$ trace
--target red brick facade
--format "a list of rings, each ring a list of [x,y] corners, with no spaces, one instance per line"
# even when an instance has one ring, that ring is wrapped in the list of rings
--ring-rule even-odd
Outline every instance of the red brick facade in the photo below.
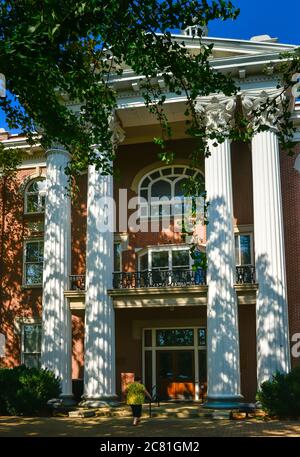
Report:
[[[0,359],[2,365],[11,367],[20,363],[20,337],[17,324],[19,318],[41,318],[42,287],[23,288],[23,242],[28,237],[41,237],[42,233],[30,233],[29,222],[40,218],[40,216],[24,215],[22,184],[30,176],[36,175],[36,168],[18,171],[17,176],[6,180],[1,179],[0,196],[0,266],[1,276],[0,299],[1,307],[0,332],[6,334],[6,357]],[[289,309],[290,329],[291,335],[300,331],[300,174],[293,167],[296,158],[281,154],[282,185]],[[234,144],[232,150],[232,169],[235,225],[253,225],[251,154],[249,145]],[[170,316],[170,310],[157,310],[145,310],[133,311],[121,310],[116,311],[116,321],[117,383],[119,387],[121,372],[137,371],[141,373],[141,357],[135,357],[133,349],[136,342],[129,337],[134,320],[151,320],[154,316],[163,319]],[[126,187],[129,199],[135,194],[131,187],[135,177],[143,168],[157,162],[157,150],[152,143],[119,146],[116,166],[120,171],[120,179],[115,181],[115,197],[118,202],[118,190]],[[255,307],[246,305],[240,311],[241,363],[242,387],[245,398],[253,398],[256,386]],[[87,176],[83,175],[78,179],[79,193],[72,205],[72,274],[84,274],[85,270],[87,191]],[[122,253],[123,271],[133,271],[137,269],[135,249],[151,245],[183,242],[180,235],[171,231],[167,233],[129,233],[128,249]],[[73,378],[82,378],[83,374],[84,314],[80,313],[73,313]],[[172,146],[178,160],[186,161],[193,144],[192,140],[177,140]],[[190,316],[205,322],[205,313],[203,308],[199,311],[192,309]],[[173,314],[180,323],[187,312],[183,309]],[[132,355],[127,360],[124,351]],[[300,153],[300,144],[296,148],[296,153]],[[203,171],[203,163],[198,166]],[[128,319],[128,326],[123,325]]]

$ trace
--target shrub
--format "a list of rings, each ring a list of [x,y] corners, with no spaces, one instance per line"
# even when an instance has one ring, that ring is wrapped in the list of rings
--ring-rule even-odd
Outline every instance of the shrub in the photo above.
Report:
[[[30,368],[23,365],[12,369],[4,368],[0,368],[0,415],[30,415],[43,414],[48,410],[47,405],[47,401],[52,398],[57,398],[61,392],[60,381],[51,371],[35,368]]]
[[[292,370],[287,374],[277,372],[272,378],[272,379],[261,384],[261,389],[257,394],[257,398],[261,403],[264,410],[271,416],[276,416],[282,418],[296,418],[300,417],[300,365]]]

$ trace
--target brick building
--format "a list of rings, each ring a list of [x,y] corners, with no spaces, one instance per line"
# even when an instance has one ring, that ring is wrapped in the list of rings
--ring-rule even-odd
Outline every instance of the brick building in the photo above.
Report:
[[[256,134],[251,144],[225,143],[216,147],[211,144],[211,156],[199,162],[198,167],[192,169],[188,159],[195,142],[184,133],[184,98],[167,93],[166,109],[174,132],[172,150],[176,152],[175,162],[168,166],[158,161],[156,148],[151,139],[160,133],[157,123],[144,107],[139,89],[138,78],[129,70],[114,82],[119,98],[115,128],[120,142],[114,166],[120,170],[120,179],[102,175],[92,167],[78,179],[79,193],[73,202],[65,192],[66,180],[64,169],[69,160],[68,154],[58,147],[44,152],[39,146],[29,147],[24,137],[1,132],[3,145],[19,148],[23,160],[14,177],[0,179],[0,246],[1,252],[0,331],[4,345],[0,360],[2,366],[12,367],[21,363],[31,366],[44,365],[61,377],[63,397],[68,398],[82,389],[85,400],[93,402],[122,396],[122,376],[140,373],[149,389],[155,388],[163,399],[199,399],[208,382],[208,396],[211,402],[234,402],[242,397],[253,401],[258,385],[277,370],[287,371],[299,361],[290,350],[300,329],[300,177],[297,156],[300,152],[300,106],[296,102],[293,117],[299,131],[295,135],[295,154],[292,158],[280,150],[274,130]],[[205,42],[214,44],[212,65],[220,71],[232,73],[241,87],[240,102],[245,110],[275,94],[277,85],[276,64],[280,53],[294,48],[264,37],[247,41],[204,37]],[[206,229],[200,224],[183,233],[180,227],[184,205],[192,204],[183,197],[182,184],[189,176],[204,180],[209,202],[209,223]],[[235,101],[219,95],[198,99],[199,108],[204,110],[209,128],[216,128],[223,115],[234,116]],[[191,243],[196,243],[199,253],[206,252],[208,269],[194,268],[190,252]],[[197,52],[197,46],[190,36],[184,36],[192,52]],[[180,42],[184,37],[173,35]],[[137,216],[137,201],[141,210]]]

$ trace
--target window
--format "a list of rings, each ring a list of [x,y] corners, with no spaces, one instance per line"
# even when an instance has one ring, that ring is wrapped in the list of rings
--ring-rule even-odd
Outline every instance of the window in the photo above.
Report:
[[[141,216],[146,218],[149,214],[153,217],[176,215],[182,215],[191,208],[192,202],[196,198],[188,197],[184,197],[184,186],[188,178],[192,178],[194,182],[204,183],[203,175],[198,171],[185,166],[165,167],[148,173],[142,180],[139,186],[139,196],[146,200],[141,202]],[[203,206],[203,200],[201,196],[201,209]]]
[[[43,270],[43,260],[44,242],[41,240],[33,240],[25,242],[24,259],[24,285],[38,285],[42,284]]]
[[[114,243],[114,272],[121,272],[122,270],[122,250],[121,243]]]
[[[41,324],[33,323],[28,324],[22,324],[22,363],[29,367],[40,367],[41,349]]]
[[[25,192],[25,213],[43,213],[45,208],[46,179],[42,178],[38,178],[31,181],[28,185]]]
[[[155,252],[156,251],[152,252],[152,270],[168,270],[169,268],[169,255],[168,251],[159,251]]]
[[[240,234],[235,236],[235,249],[236,261],[236,265],[252,265],[253,263],[253,248],[252,235],[250,234]]]
[[[171,252],[172,256],[172,269],[174,270],[187,269],[190,267],[190,254],[189,250],[185,249],[183,250],[176,250]]]
[[[148,252],[144,253],[146,254],[141,255],[139,260],[140,262],[140,266],[139,270],[142,271],[148,271]]]
[[[185,245],[183,246],[164,246],[160,248],[156,246],[148,248],[147,253],[144,252],[139,255],[139,271],[144,271],[149,270],[149,271],[180,270],[187,270],[191,268],[192,260],[190,254],[190,249]]]
[[[160,347],[163,346],[194,346],[194,329],[162,329],[156,331],[156,345]]]

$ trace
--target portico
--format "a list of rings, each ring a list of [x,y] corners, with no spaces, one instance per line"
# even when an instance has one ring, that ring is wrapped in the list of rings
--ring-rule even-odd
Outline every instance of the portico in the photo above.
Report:
[[[86,266],[85,290],[82,294],[85,311],[84,398],[91,406],[117,398],[121,391],[115,387],[119,383],[118,350],[116,345],[115,314],[117,309],[126,314],[126,309],[141,308],[152,312],[186,306],[187,313],[191,311],[190,306],[206,314],[205,327],[207,334],[207,403],[209,407],[229,407],[242,399],[239,315],[238,304],[246,300],[247,306],[251,303],[256,310],[257,362],[257,379],[258,385],[278,369],[288,372],[290,365],[284,251],[284,238],[282,226],[282,209],[279,173],[279,149],[276,132],[256,133],[252,142],[252,163],[254,210],[254,244],[256,280],[246,284],[237,285],[232,176],[232,156],[230,140],[219,145],[209,144],[211,155],[205,159],[205,183],[209,203],[209,222],[206,235],[206,251],[208,264],[206,284],[191,283],[183,287],[152,288],[131,286],[118,288],[113,283],[113,254],[115,222],[110,208],[109,197],[113,196],[114,181],[112,176],[103,176],[91,166],[88,172],[88,200]],[[205,111],[208,128],[218,128],[234,116],[237,101],[224,97],[209,97],[199,100],[198,108]],[[44,320],[48,322],[51,313],[58,316],[62,311],[68,314],[73,295],[67,283],[70,271],[66,269],[60,277],[64,292],[64,298],[55,302],[46,293],[48,287],[45,282],[44,303]],[[45,279],[57,276],[57,262],[66,265],[70,240],[65,236],[59,259],[54,263],[51,249],[45,252]],[[65,318],[63,328],[57,325],[52,345],[58,337],[67,365],[71,359],[71,347],[63,342],[70,331],[70,322]],[[43,349],[44,366],[50,367],[60,373],[66,386],[70,386],[72,372],[59,372],[58,356],[50,362],[48,341],[45,333]],[[54,191],[60,193],[63,171],[58,158],[63,155],[48,153],[49,169],[52,162],[60,169],[60,173],[53,177],[48,170],[47,179],[52,182]],[[53,214],[49,210],[44,232],[52,234]],[[199,377],[195,378],[198,367],[194,364],[195,397],[199,396]],[[55,221],[60,231],[66,224],[62,216]],[[125,118],[126,108],[119,108],[120,118]],[[141,346],[136,353],[136,357],[145,357]],[[243,92],[243,101],[254,94]],[[178,119],[179,107],[173,109]],[[171,328],[182,328],[179,322]],[[158,323],[153,323],[152,329],[158,328]],[[108,201],[103,207],[103,200],[106,196]],[[67,387],[64,391],[67,395],[71,394]],[[261,92],[254,97],[260,99]],[[175,136],[180,134],[180,126]],[[190,328],[200,328],[196,324]],[[154,379],[152,364],[152,384]],[[143,333],[147,327],[140,328]],[[131,115],[128,109],[129,120]]]

